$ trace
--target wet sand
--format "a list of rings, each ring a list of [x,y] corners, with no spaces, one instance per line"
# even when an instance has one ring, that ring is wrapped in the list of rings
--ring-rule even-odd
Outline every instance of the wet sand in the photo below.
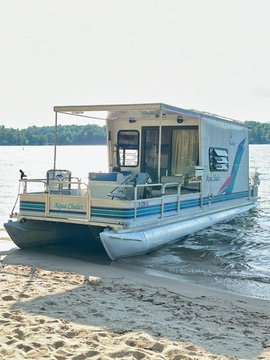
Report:
[[[180,281],[145,274],[128,267],[117,267],[117,263],[109,264],[100,264],[67,257],[32,251],[24,251],[12,248],[11,243],[0,241],[0,248],[0,295],[0,359],[58,359],[170,359],[174,360],[203,359],[270,359],[270,301],[239,296]]]

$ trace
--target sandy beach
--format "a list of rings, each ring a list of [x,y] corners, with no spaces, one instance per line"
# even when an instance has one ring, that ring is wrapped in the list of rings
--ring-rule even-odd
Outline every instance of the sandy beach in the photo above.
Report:
[[[126,268],[117,268],[117,263],[110,265],[103,265],[71,258],[31,251],[24,251],[14,248],[10,242],[1,242],[0,247],[1,295],[0,308],[0,359],[75,359],[170,359],[174,360],[203,359],[270,359],[270,301],[239,296],[191,284],[186,281],[177,281],[149,275]]]

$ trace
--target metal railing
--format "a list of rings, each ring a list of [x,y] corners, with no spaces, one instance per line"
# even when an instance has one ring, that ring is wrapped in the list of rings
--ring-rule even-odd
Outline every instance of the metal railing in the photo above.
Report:
[[[156,183],[136,184],[135,186],[131,184],[114,184],[103,181],[99,181],[87,184],[78,179],[73,178],[71,181],[63,180],[49,180],[49,182],[45,179],[24,179],[20,180],[23,188],[22,194],[45,195],[45,216],[50,216],[50,199],[54,196],[76,197],[85,199],[85,203],[86,213],[85,220],[90,221],[91,219],[91,215],[92,199],[100,199],[91,195],[94,193],[94,187],[103,187],[105,190],[109,188],[113,190],[117,188],[123,189],[123,194],[127,193],[127,189],[131,189],[128,196],[119,197],[115,196],[108,198],[110,191],[104,193],[103,201],[104,207],[111,207],[113,199],[117,200],[133,202],[134,204],[134,214],[133,221],[136,222],[138,215],[138,208],[150,206],[153,204],[160,207],[160,213],[158,218],[164,218],[166,201],[171,198],[175,199],[176,209],[175,213],[180,214],[181,200],[191,194],[182,194],[182,184],[177,182],[171,183]],[[35,184],[43,184],[43,191],[33,192],[28,191],[29,184]],[[203,205],[203,197],[200,180],[199,188],[200,190],[195,194],[199,197],[201,208]]]

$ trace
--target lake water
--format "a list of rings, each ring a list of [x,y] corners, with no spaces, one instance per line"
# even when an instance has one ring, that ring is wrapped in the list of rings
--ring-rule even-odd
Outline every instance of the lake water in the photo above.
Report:
[[[114,266],[124,266],[128,264],[159,276],[179,278],[228,291],[235,292],[244,295],[270,299],[270,163],[269,159],[270,145],[250,145],[250,166],[259,168],[261,184],[259,191],[259,199],[257,208],[239,216],[228,222],[219,224],[182,239],[175,243],[163,247],[147,255],[126,259],[116,262]],[[0,240],[8,238],[2,224],[7,220],[15,202],[18,190],[19,169],[23,170],[30,178],[44,178],[47,170],[53,167],[53,146],[21,147],[2,147],[0,157]],[[107,171],[107,150],[105,146],[63,146],[58,148],[58,155],[57,168],[68,169],[76,176],[87,179],[88,171]],[[100,261],[98,258],[93,261]]]

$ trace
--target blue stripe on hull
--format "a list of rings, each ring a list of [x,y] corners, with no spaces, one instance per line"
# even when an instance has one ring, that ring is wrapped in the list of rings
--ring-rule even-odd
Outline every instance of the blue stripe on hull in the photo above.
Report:
[[[91,216],[105,218],[115,218],[121,220],[125,220],[134,219],[134,208],[113,208],[95,207],[91,207]],[[203,205],[207,205],[210,203],[217,203],[219,202],[249,197],[248,196],[248,191],[244,191],[242,192],[234,193],[227,195],[225,194],[216,196],[210,199],[209,197],[203,199]],[[140,208],[141,207],[137,207],[136,212],[136,217],[139,218],[161,214],[162,208],[161,204],[159,205],[152,205]],[[20,204],[20,210],[23,211],[41,212],[45,212],[45,202],[38,202],[22,201]],[[189,200],[180,201],[180,209],[186,209],[195,207],[199,207],[201,203],[201,199],[193,199]],[[163,213],[177,213],[179,204],[176,202],[173,202],[164,204]],[[81,215],[85,216],[87,212],[83,211],[57,210],[50,210],[50,213],[61,214],[65,215],[66,214]]]
[[[45,212],[45,203],[43,202],[37,202],[23,201],[21,202],[20,203],[20,211],[26,211],[41,212]]]
[[[112,208],[92,207],[91,210],[91,216],[103,217],[106,218],[129,219],[134,219],[134,208],[122,209]],[[203,199],[203,204],[207,205],[210,203],[214,203],[248,197],[248,191],[244,191],[227,195],[220,195],[213,198],[212,199],[206,198]],[[150,216],[161,213],[161,205],[154,205],[141,208],[137,208],[136,217],[143,217]],[[186,209],[195,207],[199,207],[201,203],[201,199],[191,199],[191,200],[180,201],[180,209]],[[173,202],[164,204],[164,213],[177,212],[177,207],[178,203]]]
[[[65,211],[61,210],[54,210],[50,209],[49,212],[51,213],[66,214],[82,215],[86,215],[86,212],[77,211],[63,210]]]

